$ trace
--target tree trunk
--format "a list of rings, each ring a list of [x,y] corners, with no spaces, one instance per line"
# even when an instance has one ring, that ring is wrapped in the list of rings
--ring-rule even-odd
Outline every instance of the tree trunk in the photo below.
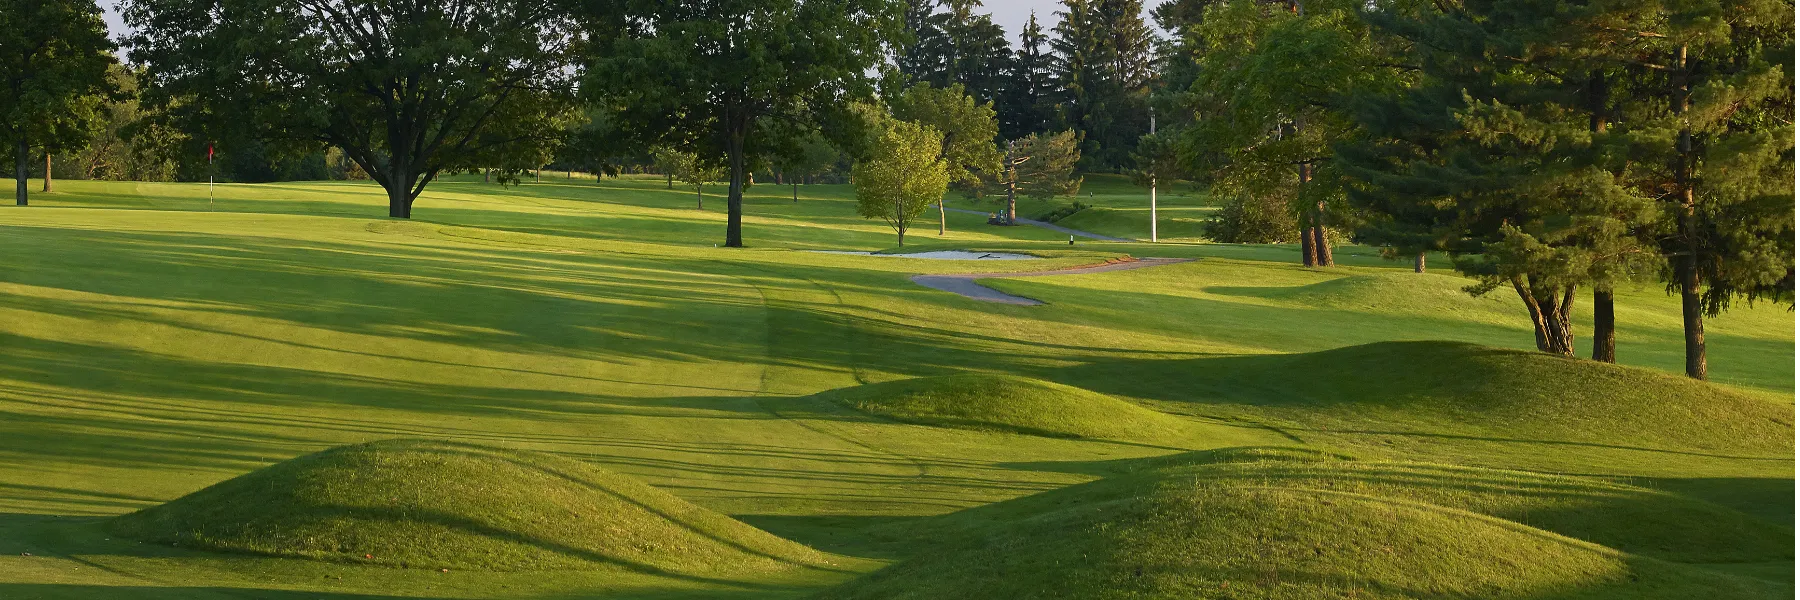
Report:
[[[1615,349],[1615,321],[1612,291],[1596,289],[1594,293],[1594,325],[1592,358],[1596,361],[1610,363],[1616,362]]]
[[[42,192],[52,192],[52,156],[50,152],[46,150],[45,157],[45,177]]]
[[[1699,293],[1700,281],[1696,261],[1693,254],[1678,258],[1676,277],[1682,301],[1682,311],[1685,345],[1685,371],[1689,377],[1700,380],[1707,380],[1707,369],[1702,300]]]
[[[1541,351],[1548,352],[1550,345],[1547,335],[1544,312],[1536,297],[1528,288],[1524,279],[1515,276],[1512,280],[1513,288],[1525,305],[1533,325],[1537,348]]]
[[[799,183],[797,179],[792,182],[793,198],[793,202],[796,203],[798,202],[798,191]]]
[[[897,228],[897,245],[903,248],[904,244],[905,229],[903,228]]]
[[[775,178],[775,182],[778,186],[784,184],[783,177],[783,173],[778,170],[774,172]]]
[[[1316,216],[1317,225],[1313,229],[1315,251],[1317,255],[1316,263],[1320,266],[1334,266],[1334,260],[1321,213]]]
[[[1008,189],[1006,215],[1006,221],[1009,226],[1016,225],[1016,181],[1008,181]]]
[[[1699,250],[1695,228],[1696,208],[1691,172],[1692,133],[1685,123],[1677,138],[1676,189],[1681,205],[1676,232],[1684,242],[1685,248],[1672,259],[1676,261],[1674,272],[1682,301],[1685,347],[1685,369],[1688,376],[1702,381],[1707,378],[1702,301],[1700,297]],[[1674,112],[1684,118],[1689,108],[1688,47],[1684,44],[1679,47],[1675,63],[1675,85]]]
[[[1301,234],[1300,238],[1303,266],[1310,268],[1316,266],[1314,244],[1313,228],[1309,225],[1301,229]],[[1303,222],[1310,221],[1310,214],[1303,216]]]
[[[1426,252],[1419,252],[1415,257],[1414,265],[1415,273],[1426,273],[1426,259],[1427,257]]]
[[[703,184],[696,184],[697,210],[704,210],[703,199]]]
[[[482,170],[484,177],[484,183],[490,183],[491,181],[490,176],[491,178],[491,170],[487,169]]]
[[[666,179],[666,183],[667,189],[673,190],[672,183],[672,172],[665,174]]]
[[[410,218],[410,203],[407,197],[407,185],[401,182],[404,180],[397,180],[387,189],[389,200],[389,216],[393,218]]]
[[[28,182],[29,146],[22,134],[16,143],[15,154],[16,206],[28,206]]]
[[[744,142],[748,123],[737,125],[729,135],[728,144],[730,179],[728,194],[728,215],[725,247],[743,247],[742,230],[742,209],[743,185],[745,180],[744,163]]]
[[[947,230],[947,218],[943,200],[940,198],[937,203],[937,207],[939,208],[940,223],[939,234],[941,236],[945,235]]]

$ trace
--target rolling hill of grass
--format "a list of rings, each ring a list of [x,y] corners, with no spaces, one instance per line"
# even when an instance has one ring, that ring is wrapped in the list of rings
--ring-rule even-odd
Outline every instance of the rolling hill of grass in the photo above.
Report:
[[[390,440],[335,448],[291,459],[220,483],[161,505],[116,518],[110,529],[126,537],[192,548],[426,569],[443,568],[512,571],[623,567],[638,571],[718,575],[828,564],[819,554],[670,495],[628,477],[556,456],[442,441]]]
[[[1702,560],[1791,558],[1792,534],[1725,508],[1694,503],[1651,491],[1580,479],[1429,465],[1308,460],[1302,456],[1270,461],[1264,455],[1195,467],[1154,468],[942,517],[918,534],[946,540],[942,548],[820,594],[819,598],[1029,597],[1036,598],[1688,598],[1779,598],[1793,593],[1782,585],[1664,561],[1558,535],[1555,531],[1592,538],[1630,537],[1661,524],[1676,528],[1657,540],[1608,539],[1671,556]],[[1734,548],[1748,527],[1754,543]]]
[[[956,375],[885,382],[826,392],[824,397],[867,413],[911,423],[1012,432],[1042,436],[1157,441],[1179,436],[1186,428],[1181,420],[1122,401],[1078,388],[1014,376],[996,375]]]
[[[1353,588],[1357,594],[1537,598],[1696,596],[1704,585],[1749,598],[1792,580],[1794,316],[1782,306],[1738,306],[1706,323],[1715,384],[1681,379],[1680,303],[1653,286],[1618,290],[1620,367],[1537,355],[1520,309],[1508,297],[1469,298],[1436,257],[1427,276],[1359,247],[1339,248],[1337,268],[1302,269],[1291,246],[1077,242],[1035,227],[986,227],[979,216],[952,213],[947,234],[921,234],[906,248],[1023,251],[1038,261],[935,261],[808,252],[892,250],[892,231],[856,215],[849,186],[752,186],[746,198],[746,249],[723,249],[722,188],[708,186],[705,210],[658,179],[546,179],[508,188],[457,175],[427,188],[410,222],[387,219],[380,189],[363,181],[220,185],[210,204],[205,184],[62,181],[27,208],[0,208],[0,598],[797,598],[842,595],[1029,596],[1039,584],[1082,593],[1108,581],[1152,595],[1310,597]],[[1049,303],[1032,307],[985,304],[911,283],[911,274],[1025,271],[1092,263],[1123,255],[1194,257],[1194,262],[1114,273],[983,281]],[[1084,197],[1137,227],[1145,196],[1121,177],[1090,176]],[[1202,194],[1164,193],[1167,218],[1196,218],[1210,208]],[[396,438],[435,440],[398,447],[330,448]]]

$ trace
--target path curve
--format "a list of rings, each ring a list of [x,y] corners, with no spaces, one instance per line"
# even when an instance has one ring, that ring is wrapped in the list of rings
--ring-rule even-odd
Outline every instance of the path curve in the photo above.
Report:
[[[989,278],[1031,277],[1084,274],[1135,269],[1195,261],[1191,258],[1147,258],[1125,260],[1090,266],[1030,272],[935,275],[922,274],[910,277],[911,281],[930,288],[953,293],[976,300],[999,303],[1033,306],[1047,304],[1036,299],[1008,294],[976,283],[978,279]]]
[[[1107,236],[1073,229],[1046,222],[1021,217],[1014,219],[1017,223],[1034,226],[1070,235],[1108,242],[1135,242],[1139,240]],[[994,213],[965,209],[945,207],[946,211],[986,216]]]

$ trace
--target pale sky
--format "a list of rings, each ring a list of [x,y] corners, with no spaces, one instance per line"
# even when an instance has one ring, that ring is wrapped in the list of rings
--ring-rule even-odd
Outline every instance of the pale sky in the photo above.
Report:
[[[982,10],[991,13],[993,20],[1007,31],[1009,39],[1016,44],[1021,30],[1031,12],[1036,11],[1041,26],[1048,30],[1054,25],[1056,19],[1055,12],[1061,8],[1061,2],[1057,0],[984,0]],[[99,4],[107,11],[106,18],[115,39],[123,32],[124,28],[114,8],[118,0],[99,0]],[[1161,4],[1163,0],[1145,0],[1145,19],[1154,27],[1149,15],[1149,10],[1155,6]]]

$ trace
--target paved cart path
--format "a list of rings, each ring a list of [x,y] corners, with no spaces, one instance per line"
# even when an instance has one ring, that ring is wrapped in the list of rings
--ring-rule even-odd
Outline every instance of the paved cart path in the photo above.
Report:
[[[1030,272],[939,275],[916,275],[909,278],[915,283],[938,290],[954,293],[976,300],[1019,305],[1042,305],[1046,303],[1035,299],[1008,294],[979,284],[977,279],[1071,275],[1135,269],[1194,261],[1190,258],[1147,258],[1115,262],[1099,265]]]

